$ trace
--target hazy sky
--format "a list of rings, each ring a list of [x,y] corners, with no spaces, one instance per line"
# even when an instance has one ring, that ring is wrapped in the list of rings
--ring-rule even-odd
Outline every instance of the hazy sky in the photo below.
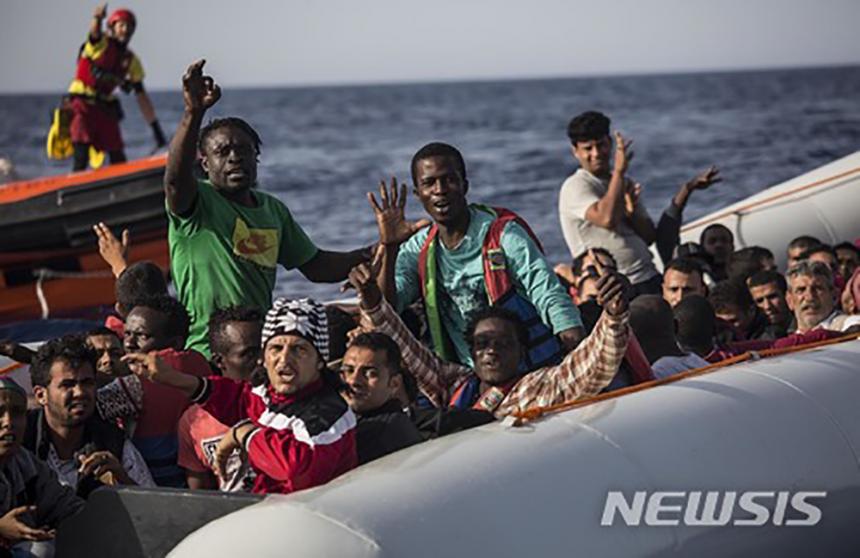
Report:
[[[465,0],[241,0],[136,0],[127,4],[138,16],[138,29],[131,46],[143,59],[149,89],[177,88],[184,68],[196,58],[206,57],[209,69],[223,85],[287,85],[558,76],[848,64],[860,64],[860,0],[539,0],[517,1]],[[0,24],[0,92],[61,91],[72,77],[77,49],[84,39],[95,3],[78,0],[1,0],[3,8]]]

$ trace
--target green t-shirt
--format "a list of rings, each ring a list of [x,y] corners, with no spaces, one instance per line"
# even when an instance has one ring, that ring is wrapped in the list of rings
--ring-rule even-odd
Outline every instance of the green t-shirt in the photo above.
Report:
[[[200,180],[194,207],[189,215],[182,217],[167,210],[169,226],[168,235],[172,275],[180,300],[189,312],[191,325],[187,348],[198,350],[209,357],[207,334],[209,317],[216,308],[238,305],[251,305],[266,311],[271,305],[278,263],[289,269],[303,265],[315,256],[318,249],[292,217],[287,207],[273,196],[254,190],[257,207],[246,207],[233,203],[218,193],[208,181]]]

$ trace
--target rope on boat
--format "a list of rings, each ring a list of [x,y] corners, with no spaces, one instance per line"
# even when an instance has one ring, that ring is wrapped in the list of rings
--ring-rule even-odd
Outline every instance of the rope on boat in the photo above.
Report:
[[[37,300],[39,301],[42,319],[48,319],[50,315],[50,308],[43,288],[43,284],[46,279],[78,279],[97,278],[114,277],[110,271],[94,271],[86,272],[64,271],[58,271],[45,268],[39,268],[32,271],[37,280],[35,286]]]
[[[15,362],[0,369],[0,376],[4,376],[16,370],[24,367],[24,364],[19,362]]]
[[[752,209],[760,206],[817,186],[852,175],[853,174],[860,172],[860,166],[795,188],[788,191],[779,193],[744,205],[732,210],[721,213],[702,221],[699,221],[685,226],[680,229],[684,232],[689,230],[696,229],[727,217],[735,215],[739,216]]]
[[[533,407],[512,413],[513,420],[512,426],[520,426],[544,416],[561,412],[643,390],[656,386],[668,384],[692,377],[708,374],[734,364],[778,356],[831,345],[853,340],[860,339],[860,334],[852,333],[838,337],[797,346],[774,349],[766,349],[755,351],[751,351],[696,369],[687,371],[665,378],[630,386],[584,399],[565,402],[553,405]]]

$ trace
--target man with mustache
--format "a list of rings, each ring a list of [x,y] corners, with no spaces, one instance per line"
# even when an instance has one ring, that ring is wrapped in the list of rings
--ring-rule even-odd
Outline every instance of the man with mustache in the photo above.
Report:
[[[789,308],[793,311],[797,326],[797,334],[819,329],[844,332],[849,330],[854,331],[860,324],[860,315],[847,315],[835,308],[833,278],[830,268],[822,262],[803,260],[787,271],[788,290],[786,298]]]
[[[30,366],[34,395],[40,408],[28,412],[28,427],[24,445],[53,469],[62,483],[75,489],[80,496],[85,497],[94,489],[105,484],[155,486],[146,464],[138,451],[119,428],[99,418],[95,411],[96,393],[96,354],[87,344],[85,338],[77,336],[66,336],[48,342],[41,346]]]
[[[369,258],[369,248],[344,253],[318,249],[295,220],[286,206],[277,198],[258,190],[257,171],[261,140],[256,131],[244,120],[234,117],[214,119],[201,130],[204,114],[220,99],[221,90],[211,77],[203,74],[204,60],[190,65],[183,78],[184,112],[170,147],[164,182],[169,229],[168,234],[172,272],[179,298],[188,310],[191,320],[188,348],[198,350],[208,357],[207,328],[212,312],[217,308],[233,306],[252,306],[264,311],[271,306],[277,267],[298,268],[305,277],[314,282],[336,282],[345,279],[351,267]],[[198,180],[194,174],[198,156],[206,179]]]

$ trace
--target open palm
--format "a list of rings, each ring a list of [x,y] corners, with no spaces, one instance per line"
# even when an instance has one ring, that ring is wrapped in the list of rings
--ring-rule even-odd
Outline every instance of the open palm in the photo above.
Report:
[[[424,219],[414,222],[410,222],[405,219],[406,189],[405,184],[401,185],[398,195],[397,178],[392,176],[390,189],[387,189],[384,181],[380,181],[379,191],[381,202],[377,201],[375,195],[371,192],[367,192],[368,199],[374,211],[379,231],[380,242],[384,245],[398,245],[404,242],[419,230],[430,225],[430,220]]]

